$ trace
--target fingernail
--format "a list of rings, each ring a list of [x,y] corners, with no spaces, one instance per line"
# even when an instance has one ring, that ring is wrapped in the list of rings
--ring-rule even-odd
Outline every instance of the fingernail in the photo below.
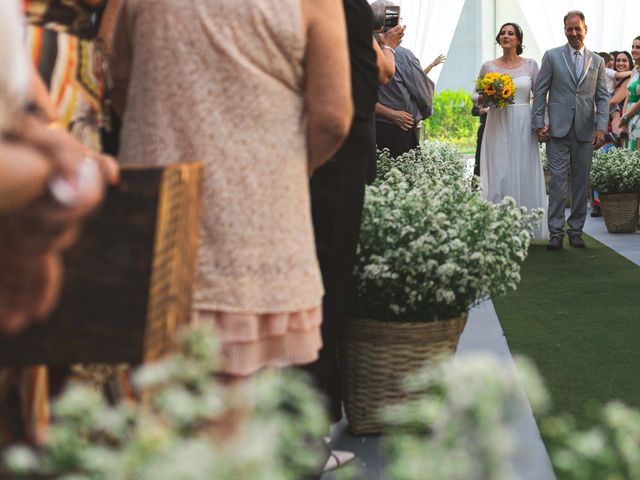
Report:
[[[48,183],[48,189],[51,196],[57,202],[63,206],[69,208],[73,207],[77,203],[79,195],[79,190],[77,184],[72,183],[61,175],[58,174],[49,178]]]

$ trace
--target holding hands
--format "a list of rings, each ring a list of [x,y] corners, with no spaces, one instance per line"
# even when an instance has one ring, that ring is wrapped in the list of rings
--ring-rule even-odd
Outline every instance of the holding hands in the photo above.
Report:
[[[549,126],[545,124],[545,127],[534,130],[536,134],[540,143],[547,143],[550,141]]]

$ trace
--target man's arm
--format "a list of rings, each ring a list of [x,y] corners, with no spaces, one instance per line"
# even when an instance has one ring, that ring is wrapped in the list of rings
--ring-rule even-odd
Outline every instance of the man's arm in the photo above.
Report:
[[[429,114],[428,109],[430,108],[429,99],[429,92],[433,92],[433,83],[424,72],[418,60],[411,52],[407,52],[410,56],[407,63],[407,67],[402,72],[405,85],[411,97],[415,101],[423,115],[425,119]]]
[[[407,131],[414,126],[414,122],[413,118],[411,114],[407,112],[395,110],[385,106],[378,102],[375,107],[375,112],[376,116],[384,118],[390,121],[403,130]]]
[[[606,83],[606,80],[604,62],[601,62],[598,71],[598,78],[595,97],[595,104],[597,111],[596,129],[605,133],[607,129],[609,118],[609,95]]]
[[[543,57],[538,75],[536,81],[533,103],[532,114],[532,128],[537,131],[545,129],[545,115],[547,104],[547,94],[548,94],[553,76],[551,63],[548,52],[546,52]]]

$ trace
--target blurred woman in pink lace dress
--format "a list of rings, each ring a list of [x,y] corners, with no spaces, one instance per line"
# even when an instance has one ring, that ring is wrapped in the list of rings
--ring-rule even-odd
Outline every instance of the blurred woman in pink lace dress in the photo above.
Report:
[[[122,113],[123,125],[119,161],[125,165],[204,161],[203,216],[193,314],[195,321],[215,323],[222,342],[221,373],[236,377],[249,375],[266,366],[283,366],[314,361],[321,346],[320,330],[323,287],[315,253],[308,185],[308,173],[330,158],[347,135],[352,113],[344,15],[341,0],[218,0],[179,2],[172,0],[129,0],[124,4],[116,28],[114,47],[114,107]]]

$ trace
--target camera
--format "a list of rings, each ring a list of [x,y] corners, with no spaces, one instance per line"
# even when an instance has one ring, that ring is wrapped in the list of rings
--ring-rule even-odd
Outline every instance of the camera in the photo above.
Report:
[[[399,24],[400,14],[400,6],[386,6],[384,14],[384,24],[383,29],[385,32],[395,27]]]

